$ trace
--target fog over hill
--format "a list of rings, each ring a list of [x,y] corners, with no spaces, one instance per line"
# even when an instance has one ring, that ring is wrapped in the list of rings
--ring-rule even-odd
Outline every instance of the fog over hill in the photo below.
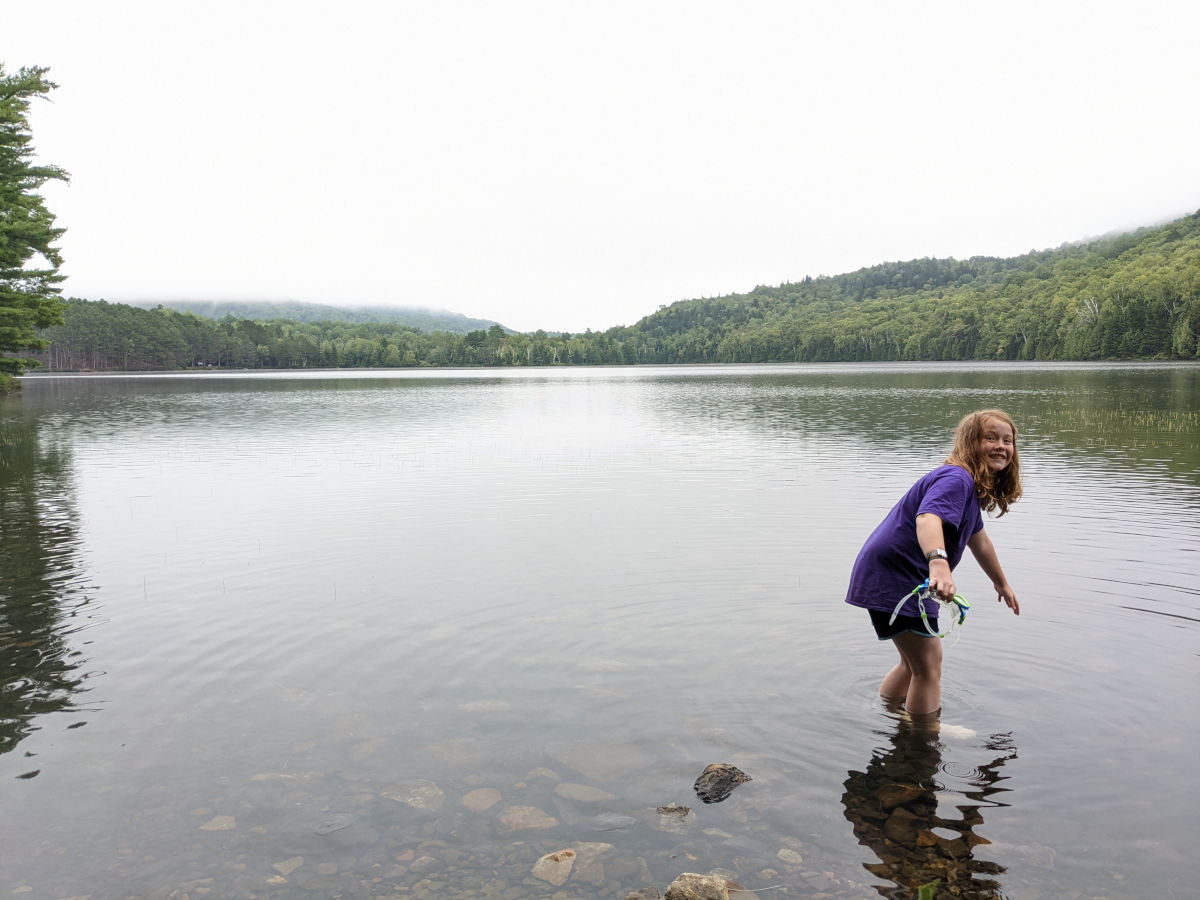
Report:
[[[216,300],[182,300],[162,299],[150,301],[130,301],[130,305],[150,309],[160,306],[209,318],[219,319],[225,316],[263,321],[282,319],[299,322],[383,323],[404,325],[428,332],[439,331],[462,334],[500,324],[492,320],[473,318],[451,311],[419,307],[396,307],[375,305],[341,306],[294,301]]]

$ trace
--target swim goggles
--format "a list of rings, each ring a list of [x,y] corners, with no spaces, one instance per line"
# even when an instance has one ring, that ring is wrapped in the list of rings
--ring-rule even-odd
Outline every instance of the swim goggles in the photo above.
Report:
[[[889,625],[893,624],[899,615],[900,611],[913,595],[918,596],[918,607],[923,624],[930,635],[944,639],[957,626],[961,626],[965,621],[965,616],[970,607],[969,602],[960,594],[955,594],[951,600],[944,600],[931,588],[927,578],[912,591],[904,595],[897,604],[889,621]],[[938,605],[939,611],[944,607],[949,615],[944,618],[939,615],[939,621],[947,621],[951,624],[942,632],[935,631],[929,621],[925,606],[925,600],[932,600]]]

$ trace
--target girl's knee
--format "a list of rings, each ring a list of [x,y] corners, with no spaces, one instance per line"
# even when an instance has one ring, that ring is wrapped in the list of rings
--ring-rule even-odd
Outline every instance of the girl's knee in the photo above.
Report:
[[[935,679],[940,681],[941,673],[941,665],[940,660],[935,662],[915,664],[909,662],[909,671],[913,677],[928,679]]]

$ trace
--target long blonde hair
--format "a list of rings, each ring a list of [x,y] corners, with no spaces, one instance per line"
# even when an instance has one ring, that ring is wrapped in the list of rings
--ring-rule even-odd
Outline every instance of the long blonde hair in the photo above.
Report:
[[[1011,417],[1003,411],[994,409],[985,409],[970,413],[961,420],[956,430],[954,448],[945,463],[961,466],[972,475],[982,510],[989,512],[999,508],[999,516],[1004,515],[1012,504],[1022,495],[1019,455],[1017,448],[1017,428]],[[981,452],[982,438],[987,421],[993,417],[1009,425],[1013,434],[1013,450],[1010,464],[1003,470],[995,473],[991,470]]]

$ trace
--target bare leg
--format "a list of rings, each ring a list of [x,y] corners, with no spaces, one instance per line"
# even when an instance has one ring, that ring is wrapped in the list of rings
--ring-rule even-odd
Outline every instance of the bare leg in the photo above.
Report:
[[[885,677],[880,688],[881,695],[891,698],[904,697],[907,711],[914,715],[934,713],[940,709],[940,687],[942,656],[941,641],[935,638],[928,638],[910,633],[903,633],[892,639],[901,657],[901,661]]]
[[[910,681],[910,672],[902,658],[885,676],[880,686],[879,692],[884,699],[902,703],[907,697]]]

